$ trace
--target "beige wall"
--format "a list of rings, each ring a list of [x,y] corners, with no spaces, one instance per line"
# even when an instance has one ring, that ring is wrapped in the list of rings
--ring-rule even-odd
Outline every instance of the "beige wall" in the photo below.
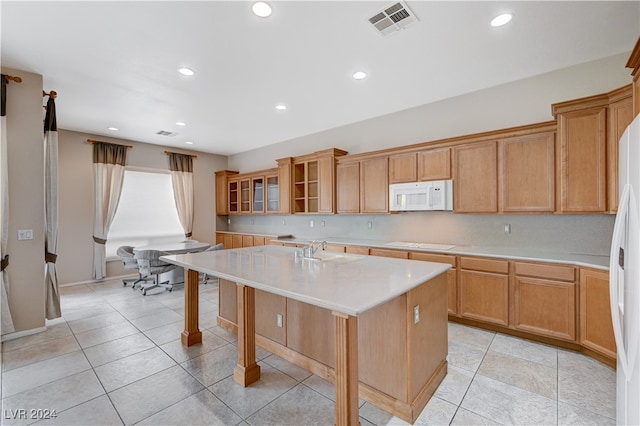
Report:
[[[65,284],[92,280],[93,236],[93,187],[92,164],[92,145],[85,142],[88,138],[134,146],[127,153],[127,166],[132,166],[168,170],[168,158],[164,151],[170,148],[143,143],[63,130],[59,130],[59,172],[60,186],[59,195],[60,213],[57,268],[60,283]],[[215,179],[214,172],[226,168],[227,160],[225,156],[209,154],[171,148],[172,151],[196,154],[194,162],[194,212],[193,239],[211,243],[215,242]],[[107,276],[116,276],[124,273],[119,262],[107,262]]]
[[[44,243],[44,221],[43,118],[42,99],[43,80],[41,75],[2,67],[2,73],[22,77],[22,84],[11,82],[7,88],[7,118],[9,205],[8,253],[10,257],[10,263],[8,268],[9,284],[9,303],[16,332],[39,328],[45,326]],[[31,240],[17,241],[18,229],[32,229],[34,238]]]
[[[630,54],[625,53],[494,87],[387,115],[351,124],[238,154],[229,157],[229,169],[247,172],[276,166],[275,159],[306,154],[322,149],[336,147],[353,154],[451,137],[552,120],[551,104],[558,102],[606,92],[631,83],[630,71],[624,67]]]

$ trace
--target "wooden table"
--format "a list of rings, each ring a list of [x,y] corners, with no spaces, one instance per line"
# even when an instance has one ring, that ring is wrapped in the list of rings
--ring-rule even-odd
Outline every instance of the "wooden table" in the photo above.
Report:
[[[358,316],[447,272],[451,265],[435,263],[344,254],[325,254],[323,260],[318,262],[294,258],[294,248],[274,246],[261,246],[241,249],[163,256],[162,260],[184,267],[186,271],[185,300],[185,328],[182,334],[182,343],[188,346],[202,342],[202,334],[198,327],[198,275],[202,272],[237,283],[238,335],[238,362],[234,370],[234,380],[245,387],[260,379],[260,366],[256,363],[255,346],[255,289],[261,290],[330,310],[333,318],[335,354],[336,425],[354,425],[359,423],[358,400]],[[446,328],[446,283],[443,287],[443,320]],[[444,371],[446,375],[446,358]]]

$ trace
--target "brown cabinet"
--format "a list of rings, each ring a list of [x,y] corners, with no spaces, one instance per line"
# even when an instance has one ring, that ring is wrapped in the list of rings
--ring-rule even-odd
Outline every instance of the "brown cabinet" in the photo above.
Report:
[[[336,171],[337,205],[337,213],[360,213],[360,163],[356,161],[357,162],[338,163]]]
[[[633,106],[632,99],[629,87],[625,87],[611,94],[612,100],[608,109],[608,117],[607,128],[608,132],[607,139],[607,155],[608,159],[607,163],[608,191],[607,197],[608,201],[608,211],[613,212],[617,212],[618,202],[618,160],[619,156],[618,147],[618,143],[622,135],[633,119]]]
[[[216,186],[216,215],[229,215],[229,197],[228,182],[229,178],[239,173],[237,171],[224,170],[215,172]]]
[[[579,276],[580,310],[580,341],[581,345],[612,359],[616,358],[616,346],[612,324],[609,291],[609,276],[607,271],[588,269],[580,269]]]
[[[418,177],[417,175],[419,181],[443,180],[451,179],[451,149],[447,147],[422,151],[417,153]]]
[[[376,248],[369,248],[369,255],[373,256],[377,256],[393,258],[404,259],[409,259],[409,252],[401,250],[396,250]]]
[[[457,279],[456,256],[452,255],[446,255],[418,252],[409,252],[409,258],[413,260],[417,260],[440,263],[445,263],[449,264],[453,267],[447,271],[447,275],[448,315],[458,315],[458,301]]]
[[[306,156],[294,158],[292,167],[293,185],[293,213],[336,213],[335,189],[336,157],[343,155],[347,152],[333,148],[328,150],[320,151]]]
[[[497,141],[489,141],[491,142],[473,143],[457,146],[453,149],[454,211],[460,213],[494,213],[498,212],[497,193]]]
[[[359,161],[338,161],[336,175],[337,201],[337,213],[388,213],[388,157],[376,157],[363,159]]]
[[[509,270],[507,261],[481,258],[460,257],[459,284],[459,313],[461,317],[503,326],[509,326]]]
[[[633,117],[639,116],[640,112],[640,38],[639,38],[627,62],[626,67],[632,69],[633,83],[632,82],[633,94]]]
[[[576,338],[576,301],[575,268],[571,266],[529,263],[525,262],[514,262],[515,275],[514,280],[514,325],[516,329],[544,336],[575,342]]]
[[[389,184],[415,182],[418,180],[417,175],[417,155],[414,151],[409,153],[402,153],[389,156],[388,163],[389,172],[388,175]]]
[[[553,212],[555,208],[555,136],[553,132],[504,139],[499,142],[500,212]]]
[[[558,154],[560,207],[559,211],[564,213],[593,212],[603,212],[607,211],[606,192],[606,177],[607,173],[606,160],[606,106],[601,106],[558,113]]]

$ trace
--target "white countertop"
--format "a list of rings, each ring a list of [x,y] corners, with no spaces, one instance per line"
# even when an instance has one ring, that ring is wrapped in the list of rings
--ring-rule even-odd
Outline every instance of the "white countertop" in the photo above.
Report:
[[[437,263],[365,256],[352,254],[327,254],[327,256],[339,256],[333,260],[312,261],[294,258],[295,248],[268,245],[239,249],[162,256],[162,260],[181,266],[313,305],[350,315],[357,316],[402,294],[441,274],[449,269],[450,265]]]
[[[403,244],[395,246],[389,241],[336,237],[329,237],[316,239],[329,242],[327,243],[392,249],[443,254],[478,256],[482,256],[515,260],[554,263],[571,264],[577,266],[605,270],[609,270],[609,256],[577,253],[555,252],[548,250],[525,248],[509,248],[455,245],[451,244],[432,244],[417,243],[411,247]],[[285,238],[278,241],[283,242],[290,242],[302,244],[308,243],[312,239],[302,238]],[[443,247],[439,250],[437,246]],[[420,248],[421,244],[425,246]],[[444,247],[452,247],[446,249]]]

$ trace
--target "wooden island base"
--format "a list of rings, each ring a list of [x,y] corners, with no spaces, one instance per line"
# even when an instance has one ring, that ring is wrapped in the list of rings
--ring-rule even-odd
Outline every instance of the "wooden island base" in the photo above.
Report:
[[[447,373],[447,281],[444,273],[356,318],[255,289],[255,310],[256,314],[255,331],[255,344],[310,372],[336,384],[336,352],[336,344],[352,345],[352,350],[345,353],[357,353],[357,360],[342,365],[356,365],[355,376],[358,380],[358,394],[363,399],[407,422],[414,423]],[[238,334],[237,317],[239,309],[238,298],[245,287],[226,280],[220,280],[218,325]],[[337,416],[344,415],[345,424],[357,424],[358,418],[349,418],[357,414],[357,399],[356,408],[336,406]],[[348,372],[337,372],[341,378],[336,385],[337,393],[356,384],[348,382],[353,375]],[[414,309],[417,305],[420,319],[415,324]],[[277,315],[282,315],[282,327],[277,326]],[[348,329],[351,320],[352,330]],[[352,324],[357,324],[355,331]]]

